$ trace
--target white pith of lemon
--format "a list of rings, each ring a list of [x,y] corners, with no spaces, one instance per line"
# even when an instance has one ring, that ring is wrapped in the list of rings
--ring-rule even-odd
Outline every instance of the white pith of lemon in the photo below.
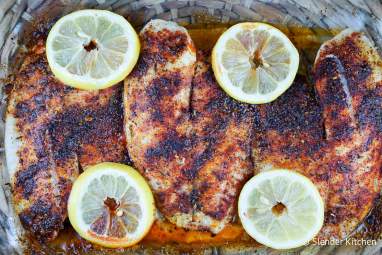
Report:
[[[149,231],[154,220],[155,214],[155,207],[152,193],[148,185],[142,176],[135,170],[131,167],[122,164],[106,162],[95,165],[88,168],[80,175],[74,183],[72,189],[68,202],[68,213],[71,224],[81,237],[91,242],[107,247],[115,248],[118,247],[125,247],[133,245],[140,241]]]
[[[243,227],[250,236],[260,243],[275,249],[289,249],[298,247],[306,244],[316,236],[322,227],[324,219],[324,203],[315,185],[306,177],[293,171],[281,169],[277,169],[260,173],[250,179],[243,188],[240,194],[238,206],[239,214]]]
[[[231,27],[221,35],[214,47],[212,53],[212,67],[216,78],[219,84],[226,93],[237,100],[248,103],[255,104],[267,103],[273,101],[289,88],[293,81],[298,70],[299,62],[299,55],[297,50],[287,36],[276,28],[267,24],[261,23],[246,22],[237,24]]]
[[[49,33],[46,43],[46,52],[49,65],[55,76],[62,82],[67,85],[77,88],[89,90],[103,89],[111,86],[123,80],[132,70],[138,59],[140,48],[140,44],[138,36],[134,29],[124,17],[106,10],[81,10],[69,14],[59,19],[52,28]]]

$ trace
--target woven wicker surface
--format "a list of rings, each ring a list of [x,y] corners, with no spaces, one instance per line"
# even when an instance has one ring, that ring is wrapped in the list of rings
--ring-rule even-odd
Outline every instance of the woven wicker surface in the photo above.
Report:
[[[245,0],[182,0],[178,1],[158,0],[58,0],[0,0],[0,78],[6,78],[12,68],[12,60],[17,50],[23,46],[19,43],[23,33],[20,32],[24,26],[37,18],[37,14],[48,5],[79,6],[89,8],[107,9],[123,15],[140,13],[140,19],[134,19],[134,14],[132,22],[138,27],[153,18],[160,18],[185,23],[203,23],[202,14],[213,17],[215,22],[229,22],[241,20],[250,20],[263,21],[290,26],[312,27],[313,32],[316,27],[325,29],[350,27],[364,31],[373,39],[380,51],[382,47],[382,2],[375,0],[339,0],[335,1],[313,0],[265,0],[261,1]],[[19,248],[12,210],[9,200],[10,195],[8,175],[3,166],[0,171],[0,254],[16,254]],[[376,246],[362,247],[316,247],[303,250],[301,254],[312,254],[318,252],[322,254],[334,253],[339,254],[382,254],[382,240]],[[1,160],[2,167],[4,160],[3,149],[4,123],[0,120],[0,143]],[[224,247],[207,249],[204,254],[211,254],[226,253],[235,254],[235,251],[226,251]],[[4,112],[4,98],[1,94],[0,99],[2,103],[1,111]],[[259,253],[268,253],[270,250],[260,249]],[[141,250],[136,253],[144,252]]]

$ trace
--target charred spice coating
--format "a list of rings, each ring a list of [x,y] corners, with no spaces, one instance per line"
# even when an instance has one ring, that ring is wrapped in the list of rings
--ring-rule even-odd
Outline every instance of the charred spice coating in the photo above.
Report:
[[[13,181],[13,191],[16,210],[24,227],[42,241],[54,239],[62,227],[67,215],[66,206],[72,183],[83,168],[100,162],[109,161],[130,163],[127,151],[123,131],[122,86],[116,86],[110,89],[95,92],[81,91],[66,86],[55,79],[50,71],[45,55],[44,41],[40,39],[27,55],[15,82],[9,101],[7,117],[15,120],[11,131],[21,144],[16,156],[18,160]]]

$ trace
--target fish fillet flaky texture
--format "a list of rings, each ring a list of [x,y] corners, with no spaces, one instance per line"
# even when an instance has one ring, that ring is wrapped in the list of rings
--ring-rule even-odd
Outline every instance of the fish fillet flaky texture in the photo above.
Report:
[[[271,167],[280,167],[296,170],[306,175],[316,184],[325,202],[325,222],[320,234],[319,238],[345,238],[361,222],[373,206],[381,188],[381,176],[382,100],[382,64],[379,56],[369,40],[361,33],[345,30],[320,48],[314,66],[315,91],[307,86],[293,87],[277,101],[271,104],[260,106],[259,132],[255,132],[253,156],[256,171],[263,171]]]
[[[124,94],[126,138],[130,155],[135,165],[148,180],[154,192],[159,210],[172,222],[182,227],[219,232],[232,217],[239,189],[245,180],[252,172],[252,164],[250,160],[250,145],[249,141],[252,119],[245,116],[246,108],[229,98],[219,89],[214,80],[213,74],[202,53],[197,53],[193,44],[186,30],[175,23],[155,20],[147,24],[141,33],[142,50],[140,59],[134,71],[125,81],[125,90]]]
[[[73,182],[83,167],[104,161],[126,162],[127,156],[123,131],[124,125],[128,150],[134,165],[148,181],[155,195],[157,209],[170,221],[181,227],[218,232],[236,216],[236,202],[243,184],[255,172],[266,171],[274,166],[298,171],[309,177],[317,186],[325,202],[325,224],[320,234],[321,238],[344,238],[361,222],[373,206],[380,189],[382,110],[381,60],[368,39],[361,33],[346,31],[324,44],[318,53],[314,68],[314,86],[309,85],[302,77],[297,77],[291,88],[273,103],[251,106],[232,100],[217,85],[208,60],[208,53],[198,52],[185,29],[172,22],[154,20],[147,24],[141,32],[142,51],[136,67],[126,80],[123,95],[124,117],[122,106],[122,90],[120,86],[100,91],[80,91],[66,86],[55,80],[48,67],[45,55],[44,40],[38,40],[27,56],[17,76],[7,109],[5,141],[7,164],[10,173],[14,205],[23,227],[43,242],[56,237],[66,218],[66,203]]]
[[[173,23],[156,20],[151,22],[141,31],[142,53],[137,66],[131,75],[126,79],[124,96],[126,136],[130,156],[137,167],[149,182],[154,192],[159,210],[167,219],[181,227],[219,232],[235,216],[237,199],[243,183],[251,174],[277,167],[298,171],[309,177],[318,188],[326,204],[325,225],[320,234],[321,238],[344,238],[362,221],[372,207],[380,189],[382,110],[381,60],[368,38],[361,33],[346,30],[322,46],[317,56],[314,67],[315,86],[311,86],[299,76],[290,89],[273,103],[255,106],[241,104],[229,98],[218,87],[203,53],[197,53],[186,30]]]
[[[63,227],[63,223],[67,216],[67,201],[73,182],[83,167],[106,161],[126,162],[127,158],[127,152],[123,135],[122,90],[121,86],[99,91],[80,91],[64,85],[55,79],[49,69],[45,54],[44,40],[39,40],[27,55],[17,77],[9,99],[6,117],[5,143],[7,163],[7,168],[10,174],[14,205],[22,226],[41,241],[52,240]]]
[[[375,199],[381,190],[382,114],[382,63],[377,51],[373,47],[368,38],[363,34],[346,30],[322,46],[316,59],[314,70],[315,86],[323,111],[325,142],[323,146],[324,153],[321,162],[327,169],[329,173],[329,189],[326,210],[326,221],[322,233],[325,237],[333,236],[342,238],[354,229],[361,220],[365,217],[372,207]]]

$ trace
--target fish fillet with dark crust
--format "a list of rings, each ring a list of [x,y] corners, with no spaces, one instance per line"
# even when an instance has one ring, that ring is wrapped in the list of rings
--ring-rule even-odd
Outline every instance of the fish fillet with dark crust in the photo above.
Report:
[[[148,180],[154,192],[159,210],[167,219],[181,227],[219,232],[232,218],[236,211],[237,196],[243,183],[252,172],[252,164],[250,158],[250,143],[252,119],[248,113],[247,107],[236,102],[221,91],[214,79],[212,71],[203,53],[196,54],[194,46],[186,30],[172,22],[154,20],[147,24],[140,33],[142,44],[142,52],[136,68],[125,81],[125,117],[126,135],[129,153],[135,165]]]
[[[15,210],[19,216],[22,226],[41,241],[52,240],[63,227],[63,223],[67,216],[67,201],[73,182],[81,169],[93,164],[105,161],[123,162],[127,160],[127,152],[125,148],[125,141],[122,131],[123,122],[122,103],[122,86],[116,86],[106,90],[90,92],[77,90],[64,85],[56,80],[50,70],[45,55],[44,40],[39,40],[27,55],[23,64],[18,74],[10,97],[6,115],[5,146],[6,150],[7,166],[10,174]]]
[[[365,217],[374,205],[381,188],[382,112],[382,63],[378,54],[367,37],[361,33],[346,30],[322,46],[317,56],[314,67],[315,89],[302,82],[297,82],[283,95],[273,103],[259,106],[259,117],[253,142],[253,155],[256,173],[274,167],[293,169],[309,177],[317,186],[325,202],[325,222],[320,234],[319,238],[344,238],[350,234]]]
[[[323,111],[326,144],[324,149],[325,153],[322,162],[330,172],[329,190],[327,199],[325,225],[321,232],[323,236],[327,238],[331,237],[344,238],[362,221],[374,205],[375,201],[381,190],[382,148],[382,60],[370,41],[364,34],[346,30],[323,45],[317,55],[314,68],[315,86]]]

